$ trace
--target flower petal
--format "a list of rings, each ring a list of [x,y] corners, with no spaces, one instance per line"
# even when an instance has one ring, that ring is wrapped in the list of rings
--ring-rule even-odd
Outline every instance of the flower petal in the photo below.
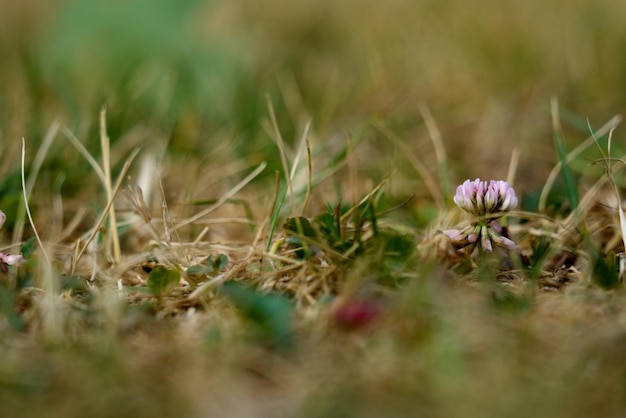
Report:
[[[512,251],[516,251],[519,252],[519,247],[515,242],[508,238],[500,235],[493,237],[493,241],[498,245]]]
[[[26,261],[24,259],[21,254],[8,254],[0,253],[0,261],[8,265],[19,265]]]
[[[460,208],[472,214],[481,216],[487,214],[500,212],[509,210],[517,206],[518,202],[514,189],[506,181],[498,180],[481,181],[478,177],[472,181],[468,179],[457,187],[453,200]]]
[[[481,231],[481,246],[486,250],[490,252],[493,250],[492,245],[487,226],[483,225]]]

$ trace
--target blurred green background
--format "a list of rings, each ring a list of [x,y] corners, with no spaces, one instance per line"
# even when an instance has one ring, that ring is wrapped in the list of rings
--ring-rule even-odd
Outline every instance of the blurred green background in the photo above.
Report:
[[[59,118],[94,150],[97,145],[97,121],[100,107],[107,106],[110,137],[114,140],[139,126],[151,130],[141,141],[150,145],[158,137],[166,141],[172,154],[205,155],[225,143],[232,158],[255,156],[273,161],[277,151],[260,123],[268,114],[264,95],[270,94],[286,142],[295,142],[308,118],[313,117],[313,131],[320,144],[329,143],[335,133],[349,136],[371,120],[380,120],[420,154],[430,145],[418,105],[427,104],[439,125],[453,161],[462,159],[457,177],[487,175],[496,163],[507,165],[513,146],[522,147],[523,157],[536,159],[535,166],[520,174],[531,177],[553,162],[554,153],[543,151],[552,145],[548,106],[550,97],[557,97],[564,108],[599,125],[626,106],[626,28],[621,17],[626,16],[626,3],[615,0],[580,1],[550,0],[497,1],[493,0],[393,0],[385,2],[366,0],[236,1],[166,0],[101,1],[97,0],[0,0],[0,137],[4,143],[25,137],[38,142],[54,120]],[[373,134],[371,146],[380,151],[378,164],[393,161],[398,155],[388,152],[389,143]],[[503,177],[505,169],[489,175]],[[469,168],[467,155],[474,156]]]

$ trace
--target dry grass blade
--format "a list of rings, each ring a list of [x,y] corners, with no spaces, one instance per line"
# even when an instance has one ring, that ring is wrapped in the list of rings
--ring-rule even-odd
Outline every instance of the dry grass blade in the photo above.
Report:
[[[128,180],[129,184],[127,189],[123,190],[123,194],[131,204],[135,212],[143,222],[154,241],[162,245],[162,240],[159,234],[156,230],[152,222],[152,217],[150,211],[145,202],[142,188],[129,177]],[[125,224],[130,224],[134,223],[134,219],[127,219]],[[120,226],[124,224],[123,222]]]
[[[31,213],[28,201],[29,195],[26,184],[25,175],[25,141],[22,137],[22,147],[21,168],[22,190],[23,191],[24,207],[30,223],[47,265],[51,265],[51,260],[47,252],[36,227]]]
[[[626,216],[624,213],[622,201],[620,192],[614,177],[615,173],[613,167],[613,160],[611,156],[611,152],[612,136],[617,126],[617,124],[611,128],[608,135],[607,154],[605,155],[596,137],[592,134],[595,143],[601,155],[605,171],[605,177],[610,183],[616,198],[622,244],[626,250]],[[626,266],[626,258],[622,252],[619,261],[619,274],[620,280],[623,280]]]
[[[370,192],[365,196],[356,204],[353,206],[341,216],[340,221],[342,223],[346,222],[349,217],[363,204],[372,198],[375,194],[379,192],[389,180],[389,178],[386,178],[380,183]]]
[[[237,193],[261,173],[266,167],[267,163],[263,162],[252,172],[225,194],[215,203],[207,208],[171,227],[169,231],[175,231],[200,219],[215,210]]]
[[[303,202],[301,211],[300,215],[304,214],[309,201],[312,189],[312,159],[311,152],[310,143],[308,139],[306,139],[307,157],[307,166],[308,170],[306,194]]]
[[[597,201],[597,194],[605,185],[609,181],[607,177],[602,177],[595,182],[592,187],[589,188],[581,199],[578,206],[578,210],[573,211],[567,216],[563,222],[564,227],[566,231],[571,231],[575,229],[579,223],[580,219],[584,219],[584,216]]]
[[[554,96],[551,100],[551,116],[554,142],[558,158],[561,163],[561,172],[570,206],[574,212],[579,211],[579,194],[578,187],[573,175],[571,168],[566,160],[567,160],[567,155],[563,136],[563,132],[560,121],[561,119],[558,101]]]
[[[128,188],[125,190],[123,192],[133,207],[135,211],[141,218],[146,224],[150,224],[152,217],[150,211],[145,202],[144,196],[142,188],[129,177],[128,181],[129,183]]]
[[[267,239],[266,248],[268,252],[272,244],[273,236],[278,223],[278,219],[281,207],[284,200],[285,196],[284,190],[281,190],[281,178],[280,173],[276,170],[275,177],[275,189],[274,196],[268,218],[269,222],[269,231]]]
[[[449,170],[447,160],[447,155],[440,131],[438,128],[434,118],[428,106],[424,104],[420,104],[419,109],[428,131],[432,142],[438,164],[439,173],[442,192],[444,196],[450,195],[450,184],[448,174]]]
[[[287,155],[287,149],[279,129],[272,102],[268,93],[266,99],[267,106],[274,135],[269,134],[274,140],[278,148],[284,173],[285,179],[287,183],[290,199],[292,209],[295,208],[295,197],[292,184],[289,174],[290,173]]]
[[[293,181],[302,156],[303,152],[305,148],[308,144],[308,138],[311,126],[312,121],[313,120],[309,119],[306,124],[304,129],[298,149],[293,161],[289,178],[291,193],[293,193]],[[296,210],[295,206],[292,206],[292,210],[295,211]],[[310,169],[310,151],[309,154],[309,167]],[[304,203],[306,204],[306,199]],[[301,212],[305,209],[303,208]],[[310,179],[310,173],[309,176]]]
[[[102,108],[100,115],[100,135],[102,158],[105,186],[108,201],[111,202],[109,209],[109,236],[112,241],[114,262],[117,264],[121,262],[121,253],[119,236],[117,226],[112,186],[110,152],[110,140],[107,133],[106,126],[106,109]]]
[[[82,248],[78,251],[76,256],[73,261],[72,265],[71,274],[73,275],[82,256],[99,231],[109,213],[110,208],[113,204],[113,201],[117,195],[122,185],[124,179],[133,161],[140,151],[140,148],[136,148],[131,155],[126,161],[116,182],[112,190],[111,198],[108,202],[104,210],[97,221],[95,226],[92,229],[91,233],[84,243]],[[77,241],[77,246],[80,244]]]
[[[90,165],[96,174],[103,185],[107,184],[106,183],[105,174],[95,159],[78,139],[66,126],[62,130],[70,142],[76,149],[87,161]]]
[[[72,218],[58,234],[54,238],[54,242],[60,243],[70,237],[76,230],[80,224],[84,219],[87,213],[87,209],[81,206],[77,211]]]
[[[386,138],[393,142],[396,146],[400,148],[404,155],[410,162],[416,171],[422,178],[426,187],[439,209],[443,211],[444,205],[444,199],[441,190],[437,187],[437,183],[425,165],[406,144],[405,142],[401,140],[383,124],[378,123],[374,125]]]
[[[51,146],[60,128],[60,121],[55,121],[47,132],[36,154],[31,167],[28,180],[24,185],[27,199],[29,199],[33,190],[36,179]],[[24,208],[20,204],[15,223],[15,228],[13,234],[13,242],[20,242],[22,238],[24,223]],[[22,138],[23,146],[24,148],[24,138]]]
[[[194,290],[188,297],[189,300],[195,300],[206,294],[208,292],[225,281],[227,280],[227,275],[224,273],[218,275],[203,283]]]
[[[506,179],[508,183],[512,186],[514,185],[514,182],[517,171],[518,163],[519,165],[520,152],[518,148],[514,148],[511,157]]]

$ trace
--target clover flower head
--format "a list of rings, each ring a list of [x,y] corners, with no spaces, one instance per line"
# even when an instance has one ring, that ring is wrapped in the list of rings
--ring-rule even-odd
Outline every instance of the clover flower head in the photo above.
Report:
[[[462,209],[476,216],[493,215],[501,212],[505,212],[516,207],[518,202],[514,189],[505,181],[498,181],[494,180],[486,181],[477,180],[467,180],[457,188],[453,201]],[[479,219],[462,229],[450,229],[443,232],[457,249],[468,247],[474,248],[478,247],[485,251],[492,252],[495,245],[504,249],[520,252],[518,245],[508,237],[508,231],[492,216],[491,220]]]
[[[518,202],[514,189],[505,181],[497,180],[483,181],[478,178],[472,181],[468,179],[462,184],[457,187],[454,198],[454,202],[462,209],[472,214],[479,216],[507,211],[516,207]]]

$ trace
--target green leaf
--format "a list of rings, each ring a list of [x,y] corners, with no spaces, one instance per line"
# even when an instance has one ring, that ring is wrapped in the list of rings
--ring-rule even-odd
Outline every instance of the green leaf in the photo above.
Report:
[[[204,265],[193,265],[186,270],[186,273],[190,275],[196,275],[198,276],[207,274],[211,273],[208,267]]]
[[[287,236],[287,242],[292,248],[296,248],[296,255],[301,259],[310,259],[313,254],[317,254],[321,251],[318,246],[314,245],[318,240],[318,232],[307,218],[303,217],[293,217],[286,219],[283,225],[283,228]]]
[[[228,297],[243,316],[257,326],[263,337],[278,347],[283,348],[289,346],[292,342],[293,334],[293,308],[291,303],[286,297],[274,294],[261,293],[251,287],[247,287],[235,282],[227,282],[222,287],[223,293]]]
[[[212,275],[212,273],[216,273],[225,268],[229,260],[227,256],[223,254],[219,254],[215,256],[211,254],[206,261],[205,265],[194,265],[187,269],[187,274],[192,275]]]
[[[228,263],[229,260],[227,256],[223,254],[217,254],[214,259],[214,255],[211,255],[207,260],[207,265],[211,266],[213,272],[217,272],[225,268]]]
[[[28,259],[32,254],[34,252],[36,241],[36,237],[32,237],[26,241],[22,246],[20,251],[24,259]]]
[[[342,233],[341,226],[336,217],[332,213],[330,208],[329,212],[318,215],[314,220],[314,222],[323,238],[329,246],[341,252],[348,250],[352,245],[352,241],[346,240],[342,237]]]
[[[285,230],[287,234],[296,235],[313,239],[317,238],[318,235],[316,230],[308,219],[304,217],[299,216],[286,219],[283,225],[283,229]]]
[[[414,253],[415,249],[415,243],[410,236],[404,234],[385,232],[387,233],[381,234],[381,238],[383,241],[384,256],[382,261],[384,262],[386,268],[391,272],[397,271],[403,269]]]
[[[159,296],[169,293],[179,282],[180,278],[180,272],[174,269],[170,269],[159,265],[154,268],[148,275],[147,284],[152,293]]]

